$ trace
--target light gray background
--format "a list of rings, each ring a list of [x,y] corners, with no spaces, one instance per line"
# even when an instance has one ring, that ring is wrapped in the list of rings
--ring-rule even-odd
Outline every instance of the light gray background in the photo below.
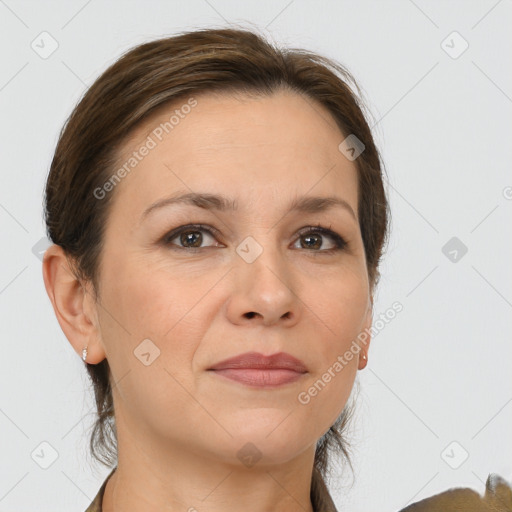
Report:
[[[405,309],[372,340],[368,367],[357,375],[362,388],[352,432],[356,478],[352,487],[350,477],[331,485],[338,507],[355,512],[392,511],[453,486],[468,486],[482,493],[490,471],[512,480],[512,384],[511,380],[512,236],[512,148],[512,4],[511,0],[459,1],[313,1],[295,0],[238,2],[234,0],[154,1],[28,1],[0,0],[0,55],[1,160],[0,221],[3,248],[0,269],[0,306],[2,337],[0,372],[0,511],[83,511],[108,473],[88,458],[88,429],[94,418],[92,392],[82,363],[60,329],[43,285],[40,259],[31,250],[45,233],[41,215],[42,191],[60,128],[85,89],[125,50],[143,41],[189,29],[238,23],[260,27],[276,42],[317,51],[344,63],[358,78],[377,123],[373,129],[389,173],[388,188],[392,211],[392,233],[376,303],[376,316],[399,300]],[[46,30],[60,45],[48,59],[41,58],[30,46]],[[453,263],[441,249],[454,236],[464,243],[469,252]],[[47,470],[36,462],[52,456],[44,441],[50,444],[59,456]],[[452,58],[444,49],[457,53],[463,47],[452,31],[457,31],[470,45],[458,58]],[[449,466],[459,462],[464,449],[470,456],[457,470]],[[441,454],[452,441],[459,443],[445,457]]]

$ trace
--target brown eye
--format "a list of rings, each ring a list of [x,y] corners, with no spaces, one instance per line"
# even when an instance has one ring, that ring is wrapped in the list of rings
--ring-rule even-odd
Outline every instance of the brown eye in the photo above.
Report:
[[[323,237],[322,235],[315,233],[307,235],[302,235],[301,238],[303,241],[302,247],[312,249],[310,248],[316,249],[320,249],[322,245],[323,241],[322,239]]]
[[[200,247],[202,242],[202,235],[201,231],[186,231],[179,234],[180,243],[185,247],[189,246],[188,243],[192,247]]]
[[[176,250],[187,250],[190,252],[194,252],[211,247],[217,247],[222,246],[217,243],[207,245],[203,245],[210,236],[215,241],[215,234],[218,231],[213,228],[202,225],[188,225],[182,226],[172,231],[165,236],[162,241],[164,245]],[[304,228],[300,233],[296,243],[299,242],[300,246],[296,248],[305,250],[313,254],[329,254],[343,250],[347,246],[347,242],[339,235],[330,229],[319,225]],[[331,246],[326,248],[326,239],[331,241]]]
[[[343,250],[347,244],[347,243],[341,236],[329,229],[319,226],[314,227],[309,227],[302,231],[298,240],[301,244],[301,248],[308,250],[314,253],[330,253]],[[324,237],[330,238],[332,242],[333,247],[321,249],[324,243]]]
[[[173,231],[166,235],[163,241],[164,245],[176,246],[172,248],[180,250],[193,249],[200,249],[213,246],[204,246],[202,245],[205,241],[204,233],[215,240],[212,230],[200,225],[188,226],[183,226]],[[176,239],[177,243],[172,241]]]

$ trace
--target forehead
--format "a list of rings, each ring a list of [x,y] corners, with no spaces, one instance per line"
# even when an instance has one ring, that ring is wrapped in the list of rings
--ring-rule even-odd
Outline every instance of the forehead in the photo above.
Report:
[[[174,139],[174,152],[180,152],[180,147],[184,147],[207,151],[215,146],[216,150],[228,145],[231,149],[252,147],[258,144],[272,144],[276,146],[303,145],[307,143],[308,148],[326,156],[326,148],[331,145],[330,152],[338,152],[337,147],[344,137],[332,116],[326,108],[314,100],[303,95],[291,91],[283,90],[269,96],[239,92],[204,92],[179,99],[159,109],[136,127],[124,144],[124,152],[129,153],[137,148],[148,136],[152,137],[159,146],[169,146]]]
[[[289,91],[281,91],[268,96],[259,96],[225,93],[202,93],[178,100],[160,109],[137,127],[125,142],[119,157],[118,166],[125,164],[139,152],[139,159],[129,174],[117,187],[116,194],[130,196],[130,207],[141,210],[149,203],[169,192],[180,190],[187,192],[219,192],[248,203],[255,194],[275,197],[306,194],[310,189],[313,194],[338,190],[357,211],[357,173],[355,165],[343,156],[338,147],[345,137],[326,108],[311,99]],[[143,146],[151,147],[141,159],[140,154]]]

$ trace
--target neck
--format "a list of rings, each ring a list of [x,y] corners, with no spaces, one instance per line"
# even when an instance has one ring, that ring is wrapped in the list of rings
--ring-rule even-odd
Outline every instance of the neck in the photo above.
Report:
[[[103,498],[102,512],[198,512],[224,512],[244,510],[244,512],[315,512],[310,499],[315,445],[310,446],[296,457],[284,463],[262,464],[263,459],[248,467],[228,457],[224,461],[216,454],[205,454],[183,445],[162,447],[161,443],[140,443],[140,438],[126,437],[126,430],[121,428],[118,432],[118,466],[108,481]]]
[[[119,465],[107,483],[103,497],[102,512],[127,512],[186,511],[224,512],[243,510],[249,512],[314,512],[310,497],[311,474],[291,472],[286,468],[261,468],[257,471],[246,470],[220,465],[213,466],[209,460],[204,462],[208,470],[203,469],[192,474],[187,471],[181,471],[178,463],[175,471],[160,473],[157,468],[140,467],[135,471],[126,470],[125,465]],[[298,482],[307,482],[301,489]]]

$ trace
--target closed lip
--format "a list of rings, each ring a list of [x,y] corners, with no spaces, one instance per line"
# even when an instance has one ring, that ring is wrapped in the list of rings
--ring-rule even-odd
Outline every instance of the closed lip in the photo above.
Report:
[[[306,373],[307,369],[305,365],[302,361],[287,353],[283,352],[276,353],[268,356],[257,352],[247,352],[224,360],[217,363],[207,370],[238,369],[282,369],[291,370],[300,373]]]

